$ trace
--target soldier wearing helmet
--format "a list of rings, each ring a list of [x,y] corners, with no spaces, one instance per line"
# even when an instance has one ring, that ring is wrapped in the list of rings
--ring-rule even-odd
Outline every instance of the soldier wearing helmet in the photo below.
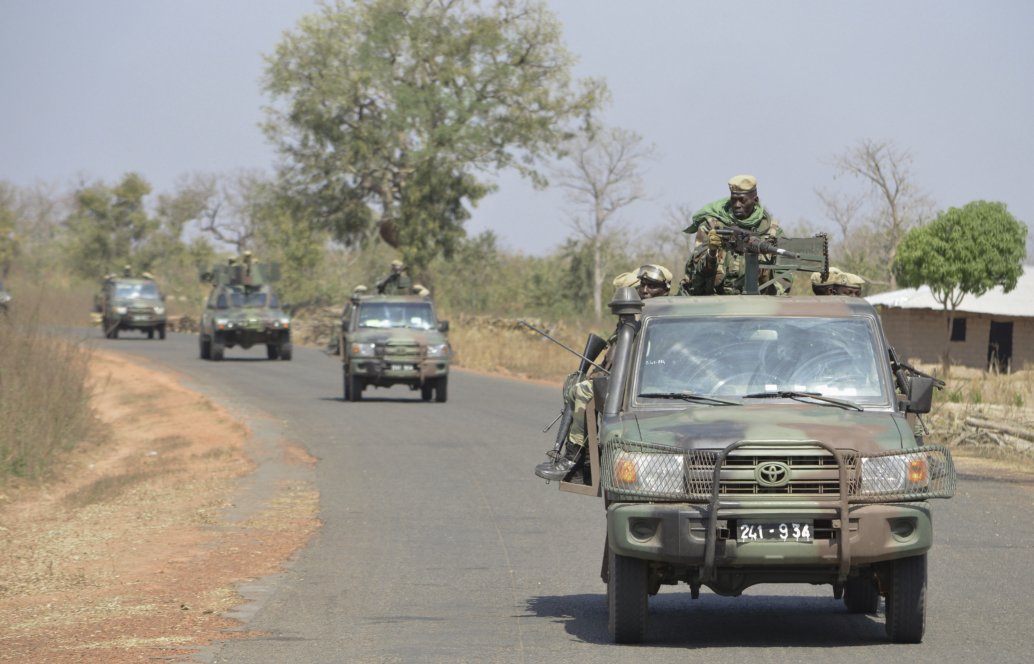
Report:
[[[730,196],[713,202],[695,213],[690,224],[683,232],[696,234],[697,246],[687,261],[679,293],[686,295],[741,294],[745,286],[745,257],[726,248],[717,229],[733,227],[748,231],[769,241],[783,235],[777,222],[760,202],[757,191],[757,179],[751,175],[736,175],[728,181]],[[779,279],[772,285],[763,290],[763,294],[782,294],[788,292],[792,282],[788,279]],[[770,271],[761,269],[761,282],[770,279]],[[759,260],[762,265],[771,264],[771,259],[763,257]]]
[[[584,451],[587,437],[586,406],[594,397],[592,379],[599,373],[593,373],[583,380],[574,383],[575,378],[579,374],[571,374],[565,382],[563,393],[566,408],[570,408],[572,413],[571,427],[565,444],[563,457],[540,464],[534,469],[537,475],[549,480],[561,480],[568,476],[573,470],[582,469],[586,458]],[[642,300],[669,295],[673,275],[666,267],[654,264],[645,264],[634,272],[626,272],[619,275],[613,281],[614,288],[634,287]],[[609,351],[601,363],[602,367],[609,370],[612,362]],[[608,350],[613,344],[616,338],[616,331],[608,341]]]
[[[404,263],[400,260],[396,259],[391,262],[390,270],[390,274],[376,284],[378,294],[395,295],[403,295],[412,293],[413,282],[407,271]]]

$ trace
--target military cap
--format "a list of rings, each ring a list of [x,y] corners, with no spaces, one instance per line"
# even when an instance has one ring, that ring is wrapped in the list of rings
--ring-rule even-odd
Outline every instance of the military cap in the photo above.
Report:
[[[368,290],[367,286],[361,284],[354,287],[353,292],[357,294],[366,292]]]
[[[419,283],[414,283],[412,286],[412,292],[417,295],[426,296],[430,294],[430,291],[423,285]]]
[[[673,276],[670,270],[663,266],[652,264],[646,264],[641,266],[636,274],[636,279],[639,280],[643,278],[656,282],[662,282],[670,287]]]
[[[397,259],[391,261],[391,267],[400,268],[404,266],[404,264],[401,260]]]
[[[639,280],[637,275],[632,272],[624,272],[615,277],[612,283],[615,288],[634,287],[638,285]]]
[[[757,180],[753,175],[742,174],[731,177],[728,182],[729,188],[731,193],[749,193],[757,190]]]

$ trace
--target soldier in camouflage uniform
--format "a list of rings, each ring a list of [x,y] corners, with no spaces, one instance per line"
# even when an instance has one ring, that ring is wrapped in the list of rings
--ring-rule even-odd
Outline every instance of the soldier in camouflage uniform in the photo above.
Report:
[[[578,373],[570,374],[566,380],[563,391],[565,406],[572,408],[572,418],[571,425],[564,448],[564,457],[552,463],[547,462],[535,470],[542,477],[559,480],[564,478],[568,473],[585,460],[584,450],[587,437],[586,406],[594,396],[592,379],[600,373],[596,372],[577,382]],[[612,281],[615,288],[635,287],[640,298],[644,300],[669,294],[673,275],[666,267],[653,264],[647,264],[640,267],[638,271],[622,273]],[[601,363],[602,368],[610,370],[610,350]],[[614,344],[616,333],[608,339],[608,348]]]
[[[865,284],[865,280],[854,274],[844,272],[832,266],[827,277],[824,281],[819,273],[812,273],[811,278],[812,290],[815,295],[843,295],[857,297],[862,297],[862,288]]]
[[[413,286],[412,280],[408,273],[404,264],[401,260],[393,260],[391,263],[391,270],[389,275],[377,283],[376,287],[378,294],[393,295],[407,295],[411,294]]]
[[[686,263],[685,274],[680,286],[679,295],[741,294],[744,290],[745,272],[745,259],[743,255],[725,248],[721,237],[716,231],[721,228],[736,227],[762,237],[769,241],[783,235],[778,223],[761,204],[758,197],[756,178],[750,175],[737,175],[729,180],[730,196],[711,203],[695,213],[690,224],[683,232],[696,233],[697,245]],[[789,279],[781,279],[761,292],[772,295],[787,293],[792,283]],[[770,270],[761,269],[760,282],[770,279]],[[759,257],[761,266],[773,263],[768,257]]]

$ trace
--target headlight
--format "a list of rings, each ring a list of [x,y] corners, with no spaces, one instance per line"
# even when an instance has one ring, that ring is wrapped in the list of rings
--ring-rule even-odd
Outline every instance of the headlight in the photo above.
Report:
[[[875,495],[920,492],[928,488],[930,479],[927,459],[924,453],[909,453],[905,454],[874,457],[863,457],[861,461],[861,479],[860,494],[865,495]]]
[[[122,315],[126,314],[128,310],[126,306],[115,306],[114,309],[115,313],[118,314]]]
[[[154,313],[158,315],[163,315],[165,312],[165,307],[160,305],[153,307],[153,309]]]
[[[614,489],[641,492],[685,495],[685,490],[683,460],[681,455],[628,452],[621,452],[615,457],[612,468]]]
[[[214,325],[219,329],[224,329],[227,325],[229,323],[228,319],[224,318],[216,318],[214,321]]]
[[[446,357],[449,352],[449,346],[446,342],[442,344],[433,344],[427,346],[427,357],[434,358]]]
[[[373,357],[375,354],[375,343],[353,343],[351,346],[351,355],[358,357]]]

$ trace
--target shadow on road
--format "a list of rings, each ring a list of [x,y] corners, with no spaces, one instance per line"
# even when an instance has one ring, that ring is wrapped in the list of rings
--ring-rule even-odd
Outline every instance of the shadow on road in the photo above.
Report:
[[[781,647],[833,647],[885,645],[887,641],[882,616],[849,614],[841,601],[828,598],[763,595],[735,598],[704,594],[697,600],[692,600],[688,592],[672,591],[667,594],[663,591],[649,600],[648,636],[645,646],[702,648],[719,647],[762,648]],[[528,600],[528,611],[539,617],[556,619],[570,635],[585,642],[602,644],[611,642],[607,629],[607,602],[605,593],[564,596],[539,596]]]

